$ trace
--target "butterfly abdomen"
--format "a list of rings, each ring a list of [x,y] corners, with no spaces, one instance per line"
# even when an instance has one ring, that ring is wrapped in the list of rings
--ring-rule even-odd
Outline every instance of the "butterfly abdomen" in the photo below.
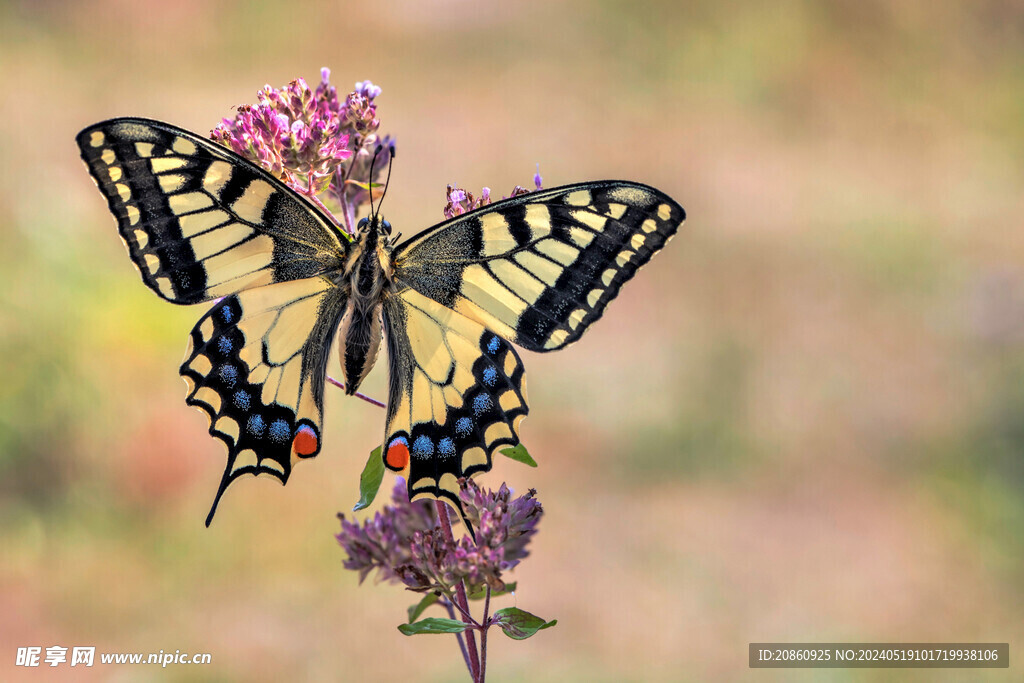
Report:
[[[345,269],[350,294],[339,327],[339,349],[346,393],[352,395],[371,370],[377,358],[382,338],[382,297],[386,281],[381,261],[381,252],[378,248],[378,233],[375,226],[368,226],[359,234],[359,240]]]
[[[352,395],[371,370],[377,358],[382,337],[381,318],[381,307],[379,303],[370,310],[360,309],[354,296],[349,299],[339,327],[339,349],[346,393]]]

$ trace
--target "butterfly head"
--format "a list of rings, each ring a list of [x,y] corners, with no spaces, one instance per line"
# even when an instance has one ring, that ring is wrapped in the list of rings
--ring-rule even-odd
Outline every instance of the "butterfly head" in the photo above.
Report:
[[[357,226],[356,242],[362,246],[364,250],[382,249],[381,258],[381,264],[386,263],[397,239],[400,235],[393,235],[391,223],[375,215],[359,219]]]
[[[357,229],[360,234],[369,229],[372,224],[373,231],[385,237],[390,237],[392,233],[392,227],[389,221],[375,217],[364,217],[357,222]]]

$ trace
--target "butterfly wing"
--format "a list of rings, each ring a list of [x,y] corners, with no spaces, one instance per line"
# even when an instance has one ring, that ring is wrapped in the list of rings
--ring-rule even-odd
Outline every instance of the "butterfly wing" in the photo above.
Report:
[[[294,462],[314,456],[320,451],[323,398],[327,356],[344,307],[346,295],[327,278],[315,277],[258,287],[224,298],[201,319],[190,334],[190,345],[180,371],[190,388],[186,402],[203,410],[210,420],[210,434],[224,441],[228,449],[227,465],[206,525],[210,524],[219,499],[230,483],[243,474],[271,474],[286,483]]]
[[[207,525],[228,485],[243,474],[269,473],[285,483],[295,461],[314,456],[320,451],[323,394],[327,355],[345,303],[345,293],[324,275],[342,267],[348,248],[325,215],[267,172],[230,151],[185,130],[157,121],[124,117],[99,123],[83,130],[76,138],[84,160],[108,203],[130,255],[147,285],[165,299],[182,305],[223,297],[192,329],[189,349],[180,370],[189,387],[187,403],[203,410],[210,420],[210,434],[224,441],[228,451],[226,468]]]
[[[185,130],[158,121],[122,117],[99,123],[82,130],[76,138],[81,154],[117,220],[120,233],[145,283],[163,298],[178,304],[189,304],[222,297],[250,287],[315,276],[338,267],[348,249],[325,215],[273,176],[233,152]]]
[[[388,467],[407,476],[410,497],[446,498],[460,510],[458,478],[490,469],[494,451],[501,446],[519,444],[518,427],[527,412],[524,371],[516,351],[504,340],[475,321],[441,305],[408,286],[385,297],[384,314],[390,369],[390,399],[388,404],[383,458]]]
[[[397,248],[395,258],[395,279],[531,351],[557,350],[577,340],[589,325],[601,317],[609,302],[616,297],[622,285],[666,243],[686,217],[681,205],[654,188],[631,182],[605,181],[576,184],[527,194],[489,205],[428,229]]]

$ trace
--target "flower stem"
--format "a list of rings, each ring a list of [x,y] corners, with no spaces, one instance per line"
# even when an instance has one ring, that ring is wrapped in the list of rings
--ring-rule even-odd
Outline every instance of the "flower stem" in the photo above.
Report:
[[[472,675],[472,668],[466,646],[462,633],[455,633],[456,637],[460,647],[465,664]],[[454,620],[456,617],[452,602],[448,600],[442,600],[444,606],[448,613],[450,618]]]
[[[363,394],[357,391],[354,395],[378,407],[385,408],[386,404]],[[330,383],[344,390],[345,389],[345,385],[328,375],[326,380]]]
[[[480,683],[484,683],[486,672],[487,640],[487,636],[489,625],[489,606],[491,595],[491,587],[487,584],[485,596],[484,611],[480,633],[481,648],[480,649],[480,675],[479,679]]]
[[[305,197],[320,208],[333,222],[336,227],[345,228],[337,219],[334,215],[318,197],[310,191],[305,194]]]
[[[467,647],[469,654],[469,669],[474,683],[482,683],[480,658],[477,651],[475,634],[472,628],[465,630]],[[448,542],[454,546],[454,537],[446,502],[435,500],[435,504],[442,532]],[[469,607],[464,582],[460,580],[456,586],[456,600],[461,613],[462,621],[468,625],[473,626],[472,620],[469,616]]]

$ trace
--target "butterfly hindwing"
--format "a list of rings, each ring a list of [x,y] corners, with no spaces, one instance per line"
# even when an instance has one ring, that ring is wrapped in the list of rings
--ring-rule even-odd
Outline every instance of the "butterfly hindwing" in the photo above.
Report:
[[[97,123],[79,133],[77,140],[83,158],[117,220],[120,233],[145,283],[162,297],[175,303],[189,304],[225,296],[250,287],[315,276],[339,266],[347,247],[322,213],[273,176],[243,158],[206,139],[166,123],[144,119],[124,118]]]
[[[385,298],[384,311],[390,370],[390,399],[388,404],[383,455],[386,466],[407,475],[410,497],[446,498],[460,509],[458,479],[490,469],[494,450],[519,444],[518,427],[527,412],[524,369],[514,349],[505,340],[474,321],[438,304],[415,290],[407,288]]]
[[[589,325],[598,319],[624,283],[665,244],[685,218],[685,211],[673,200],[656,189],[632,182],[600,181],[537,191],[492,204],[426,230],[397,248],[395,258],[395,279],[531,351],[558,350],[578,339]]]
[[[317,455],[322,441],[322,406],[328,352],[344,306],[343,292],[326,278],[315,277],[258,287],[224,298],[201,319],[191,333],[189,349],[180,371],[190,388],[186,402],[203,410],[210,420],[210,433],[225,442],[228,452],[226,469],[208,523],[225,488],[240,475],[268,473],[286,483],[294,462]]]

